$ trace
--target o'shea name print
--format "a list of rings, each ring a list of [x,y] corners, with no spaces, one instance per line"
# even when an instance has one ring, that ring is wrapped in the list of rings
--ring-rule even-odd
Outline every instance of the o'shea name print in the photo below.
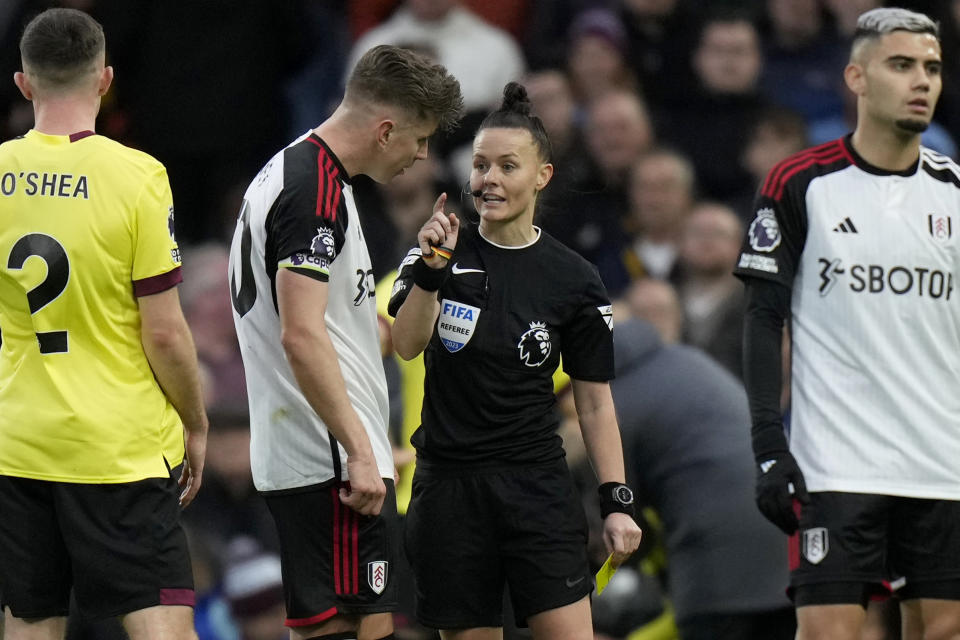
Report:
[[[25,195],[30,196],[89,199],[89,185],[87,175],[76,176],[68,173],[22,171],[18,173],[12,172],[4,172],[0,178],[0,195],[9,197],[21,192]]]

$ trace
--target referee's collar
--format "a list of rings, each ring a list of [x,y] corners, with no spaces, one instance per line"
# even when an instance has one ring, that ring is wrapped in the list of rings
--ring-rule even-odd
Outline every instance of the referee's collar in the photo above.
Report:
[[[919,167],[920,159],[919,149],[916,161],[911,166],[904,170],[898,171],[893,171],[880,168],[871,164],[862,157],[855,149],[852,143],[852,132],[842,138],[842,143],[849,152],[854,161],[855,165],[862,170],[873,175],[910,177],[916,174]]]

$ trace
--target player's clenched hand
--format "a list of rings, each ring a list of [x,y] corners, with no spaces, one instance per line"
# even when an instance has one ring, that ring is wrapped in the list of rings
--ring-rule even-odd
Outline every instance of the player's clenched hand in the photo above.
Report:
[[[185,458],[182,472],[178,482],[181,492],[179,500],[181,507],[186,507],[196,497],[201,485],[206,450],[207,434],[206,430],[185,430]]]
[[[386,487],[381,476],[374,458],[366,458],[348,457],[347,465],[350,482],[348,487],[340,488],[339,495],[341,502],[362,515],[378,515],[382,507],[386,493]]]
[[[800,525],[793,507],[794,498],[804,505],[810,502],[802,473],[793,455],[786,451],[763,456],[758,461],[758,474],[756,486],[756,502],[760,510],[767,519],[789,535],[795,532]]]
[[[642,531],[631,516],[624,513],[615,512],[610,514],[604,519],[603,528],[603,539],[608,554],[612,554],[611,563],[615,566],[622,564],[639,546],[642,536]]]
[[[444,213],[444,207],[447,197],[446,193],[442,193],[435,202],[433,213],[430,218],[420,229],[417,236],[418,244],[425,262],[430,268],[441,269],[446,265],[447,259],[433,251],[433,247],[442,247],[452,251],[456,247],[459,230],[459,220],[454,213]]]

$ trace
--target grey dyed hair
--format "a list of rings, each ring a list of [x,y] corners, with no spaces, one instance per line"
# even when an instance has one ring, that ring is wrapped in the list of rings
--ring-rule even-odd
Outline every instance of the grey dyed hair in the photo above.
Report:
[[[859,17],[856,30],[853,37],[852,58],[861,48],[864,43],[896,31],[906,31],[914,33],[928,33],[940,40],[939,24],[924,14],[901,8],[890,7],[873,9],[864,13]]]

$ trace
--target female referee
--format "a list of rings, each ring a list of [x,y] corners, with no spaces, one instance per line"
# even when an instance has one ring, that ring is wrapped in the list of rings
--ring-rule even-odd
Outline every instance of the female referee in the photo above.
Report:
[[[426,374],[421,426],[412,437],[418,459],[404,540],[417,583],[417,618],[425,625],[439,629],[444,640],[492,640],[502,638],[502,598],[506,582],[518,626],[529,626],[536,640],[592,640],[589,597],[593,587],[586,551],[587,523],[565,464],[551,378],[561,359],[570,377],[583,437],[599,481],[604,541],[615,562],[623,561],[638,547],[642,533],[632,518],[632,494],[625,484],[621,442],[608,382],[613,376],[611,305],[594,267],[533,224],[537,197],[553,175],[548,137],[539,118],[531,114],[525,88],[512,82],[505,87],[502,106],[483,121],[474,140],[469,192],[480,215],[480,223],[461,226],[455,214],[444,214],[445,193],[438,198],[432,216],[418,232],[418,244],[403,261],[390,301],[395,349],[406,360],[424,351]]]

